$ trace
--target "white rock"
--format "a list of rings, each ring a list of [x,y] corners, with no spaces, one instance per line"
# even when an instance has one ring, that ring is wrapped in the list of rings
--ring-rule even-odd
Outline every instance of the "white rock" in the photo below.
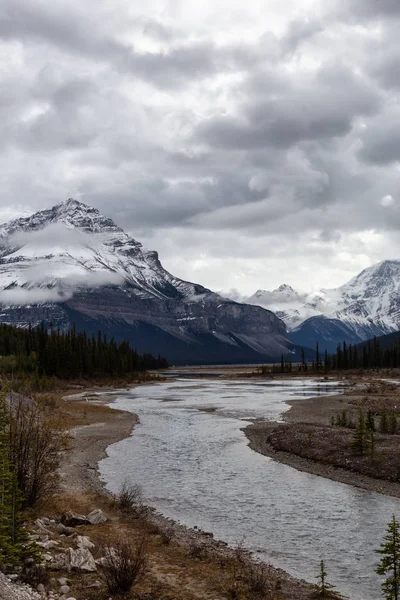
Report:
[[[79,548],[76,550],[69,548],[67,553],[69,565],[70,570],[75,570],[87,572],[95,572],[97,569],[95,561],[92,554],[88,549],[84,548]]]
[[[92,549],[96,546],[90,541],[90,536],[80,536],[78,535],[76,539],[78,548],[81,548]]]
[[[92,525],[96,525],[104,523],[108,521],[108,519],[101,509],[95,509],[87,515],[87,518]]]

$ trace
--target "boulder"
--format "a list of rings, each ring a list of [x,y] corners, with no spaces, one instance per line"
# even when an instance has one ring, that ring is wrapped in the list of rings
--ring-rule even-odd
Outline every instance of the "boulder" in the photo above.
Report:
[[[68,527],[74,527],[84,525],[91,525],[90,521],[83,515],[71,511],[66,512],[61,518],[61,523]]]
[[[76,532],[74,528],[72,527],[67,527],[61,523],[58,523],[56,527],[56,531],[61,535],[65,535],[68,536],[76,534]]]
[[[87,536],[80,536],[78,535],[76,539],[78,548],[85,549],[83,548],[89,549],[89,550],[94,548],[96,546],[89,540],[91,539]]]
[[[105,515],[101,509],[95,509],[87,515],[87,518],[92,525],[98,525],[107,522],[108,520],[107,516]]]
[[[86,548],[79,548],[76,550],[69,548],[68,551],[68,561],[70,570],[75,570],[83,572],[93,572],[97,571],[96,563],[93,556],[90,551]]]

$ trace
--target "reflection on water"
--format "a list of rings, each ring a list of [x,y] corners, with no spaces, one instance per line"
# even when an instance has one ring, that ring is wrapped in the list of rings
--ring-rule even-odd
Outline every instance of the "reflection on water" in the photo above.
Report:
[[[100,471],[109,488],[116,491],[125,477],[141,484],[150,503],[166,515],[191,526],[196,525],[214,533],[216,537],[235,544],[245,536],[245,545],[264,558],[297,576],[312,580],[322,557],[326,562],[331,580],[343,592],[355,599],[374,600],[379,597],[380,581],[374,570],[376,559],[374,551],[379,545],[387,522],[393,513],[400,514],[400,501],[298,471],[249,450],[245,435],[240,430],[248,420],[259,417],[276,420],[289,407],[284,403],[296,398],[332,394],[338,390],[332,382],[313,382],[301,380],[261,382],[210,380],[167,383],[140,387],[119,396],[114,407],[137,412],[141,420],[133,436],[110,447],[107,458],[100,463]]]

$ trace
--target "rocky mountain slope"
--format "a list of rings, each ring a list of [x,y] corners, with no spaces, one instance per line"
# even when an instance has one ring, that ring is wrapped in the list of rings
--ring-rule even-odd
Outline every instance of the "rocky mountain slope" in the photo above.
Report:
[[[233,302],[199,285],[176,278],[163,268],[156,252],[149,251],[96,209],[69,198],[70,200],[30,216],[18,219],[0,226],[0,321],[21,326],[35,325],[45,319],[56,327],[68,328],[73,324],[89,333],[100,330],[119,339],[129,339],[140,352],[162,353],[172,362],[250,362],[272,360],[295,350],[287,338],[285,324],[271,312],[260,307]]]
[[[339,288],[327,290],[323,289],[309,296],[297,294],[290,286],[283,286],[272,292],[259,291],[246,301],[252,304],[256,304],[272,310],[284,320],[288,329],[290,338],[294,343],[314,347],[317,340],[321,347],[334,351],[338,343],[344,341],[358,343],[374,336],[384,335],[400,330],[400,260],[387,260],[366,269]]]

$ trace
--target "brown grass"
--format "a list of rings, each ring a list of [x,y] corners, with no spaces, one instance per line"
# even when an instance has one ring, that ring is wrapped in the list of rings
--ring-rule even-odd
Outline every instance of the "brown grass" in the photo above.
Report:
[[[277,425],[268,436],[268,441],[274,450],[288,452],[320,463],[339,467],[372,477],[393,482],[400,482],[400,435],[389,435],[375,434],[375,447],[373,455],[367,450],[364,455],[360,455],[352,450],[354,430],[341,427],[300,423]]]

